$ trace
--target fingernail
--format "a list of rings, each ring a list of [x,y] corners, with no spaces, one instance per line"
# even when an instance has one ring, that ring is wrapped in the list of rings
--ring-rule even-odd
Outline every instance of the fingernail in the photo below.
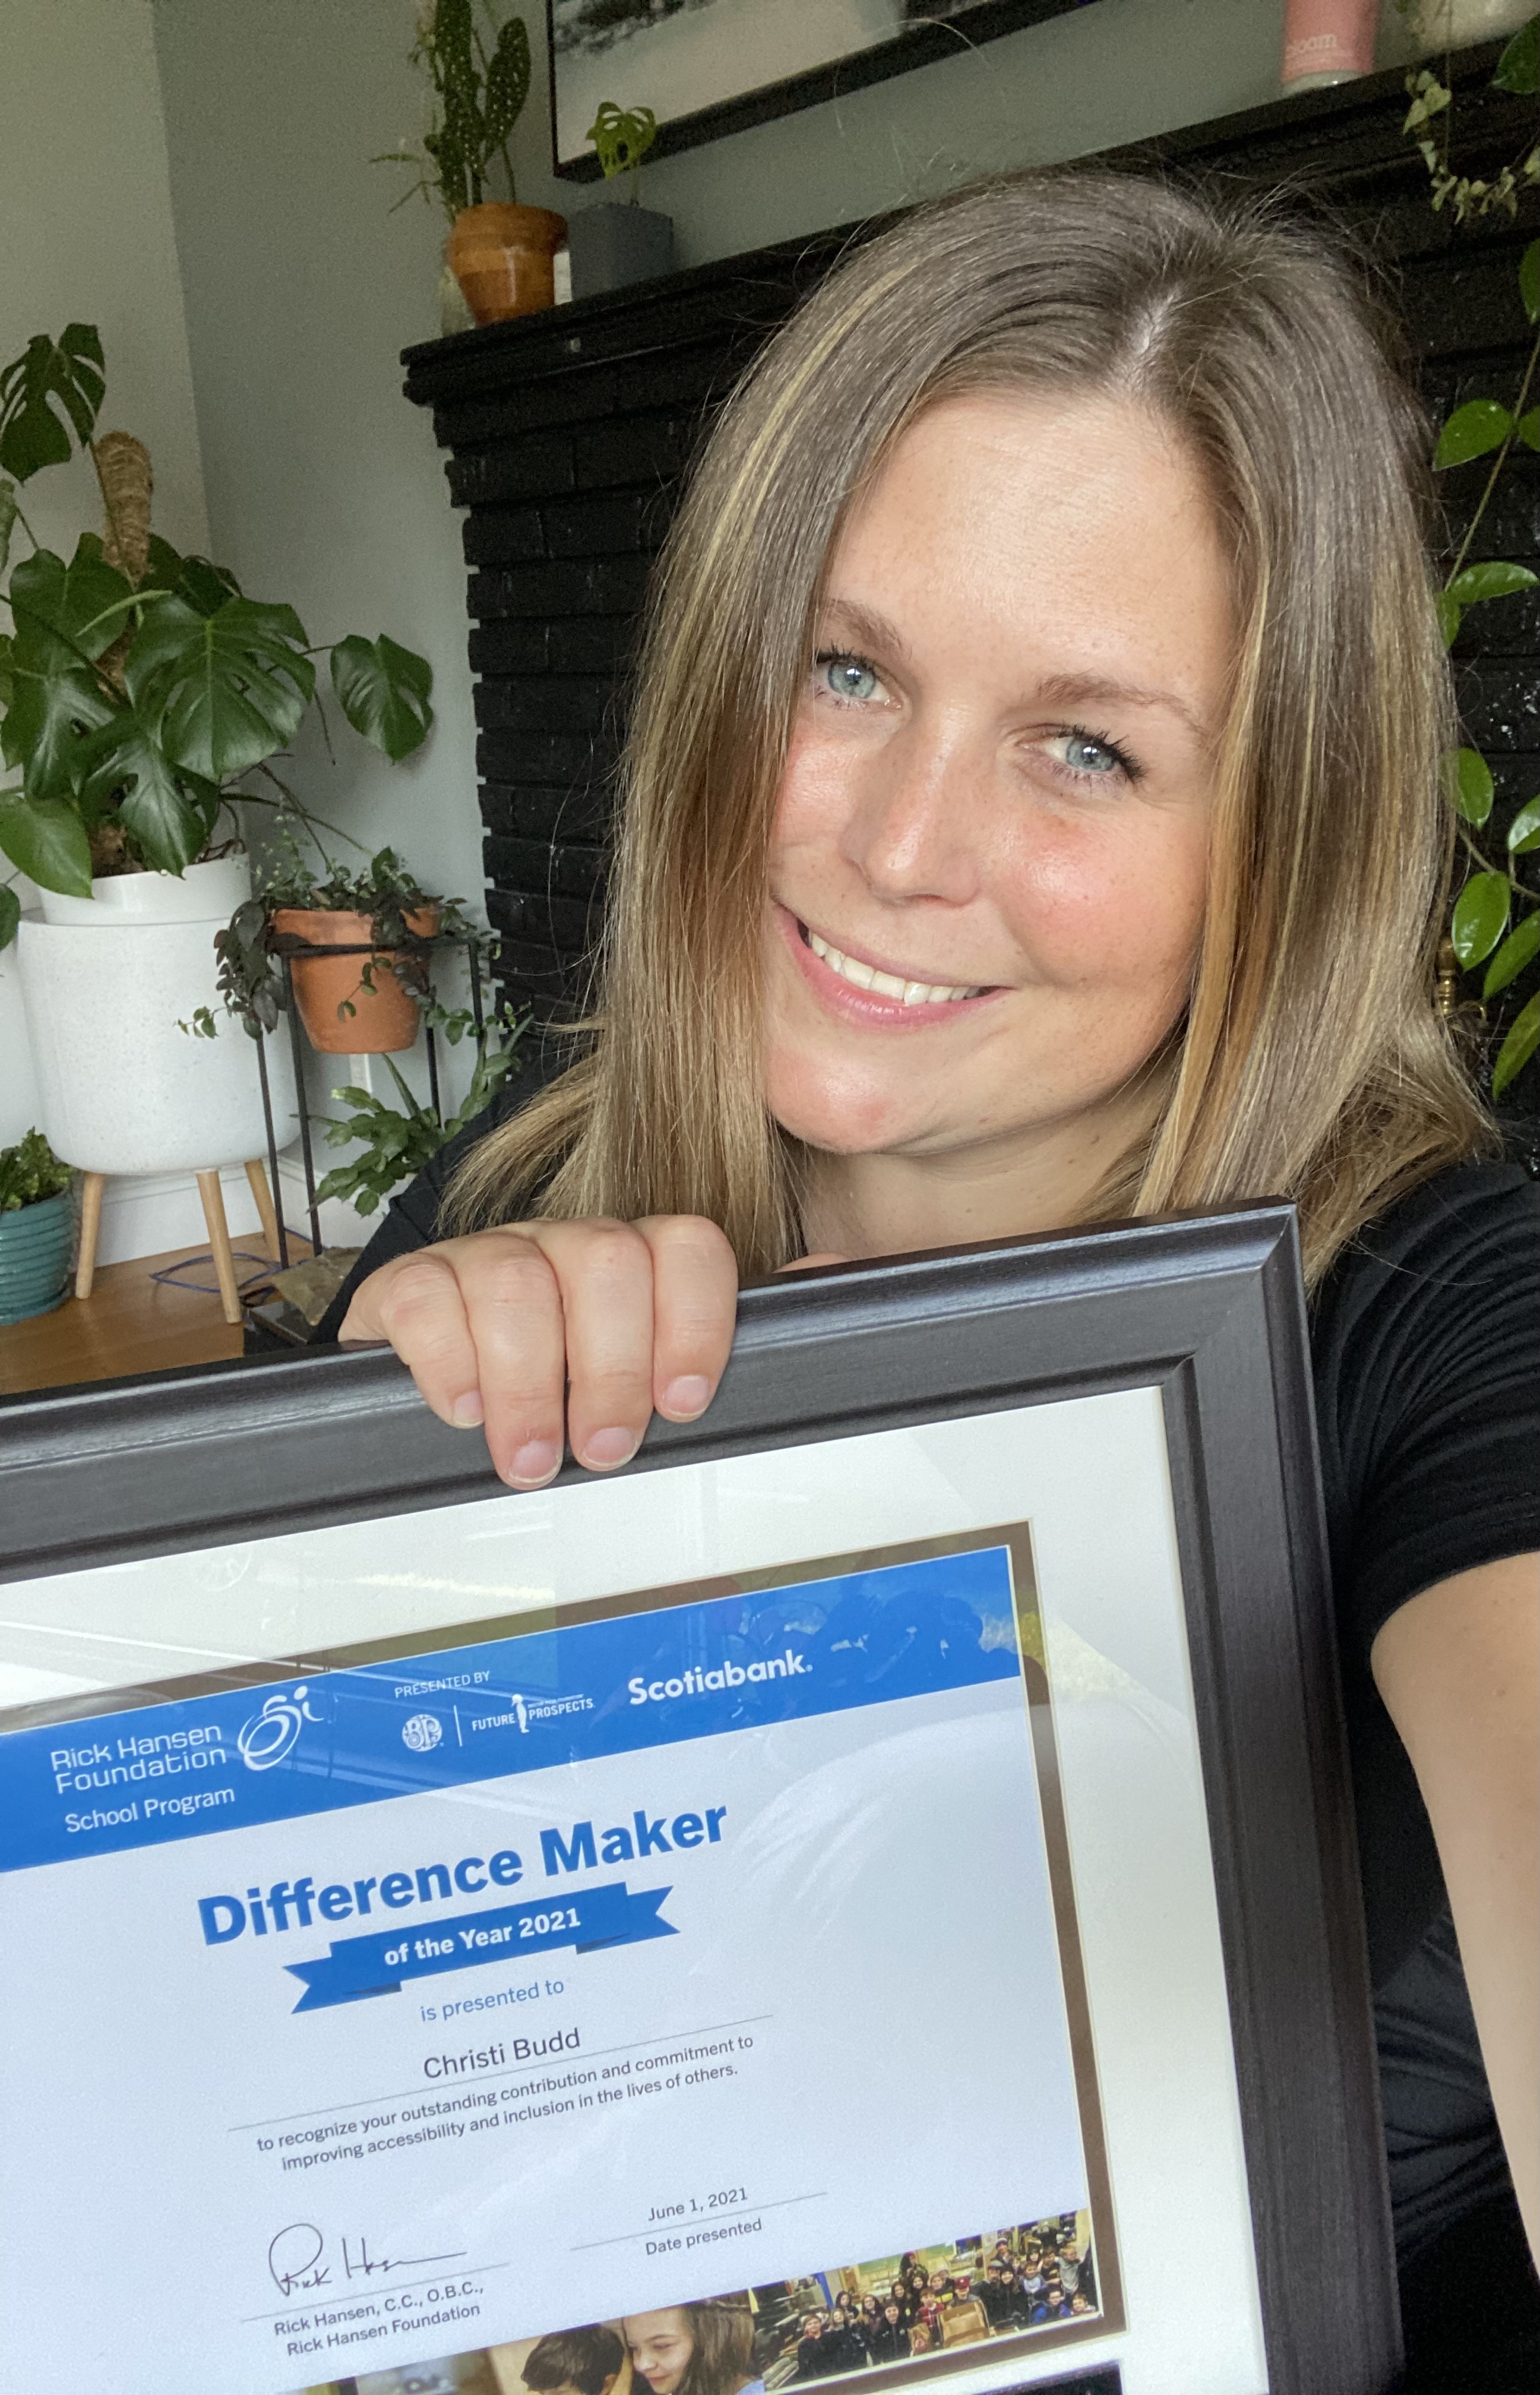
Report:
[[[705,1409],[712,1394],[712,1384],[704,1375],[684,1375],[667,1383],[663,1395],[664,1409],[670,1414],[684,1419],[692,1419]]]
[[[582,1458],[585,1463],[602,1468],[612,1468],[626,1462],[635,1452],[638,1442],[634,1433],[626,1428],[610,1427],[594,1432],[586,1441]]]
[[[470,1391],[460,1396],[454,1403],[451,1412],[451,1420],[455,1426],[471,1427],[480,1424],[484,1418],[484,1409],[479,1391]]]
[[[561,1462],[560,1449],[550,1441],[531,1441],[516,1451],[508,1466],[507,1476],[514,1483],[524,1486],[538,1485],[554,1476]]]

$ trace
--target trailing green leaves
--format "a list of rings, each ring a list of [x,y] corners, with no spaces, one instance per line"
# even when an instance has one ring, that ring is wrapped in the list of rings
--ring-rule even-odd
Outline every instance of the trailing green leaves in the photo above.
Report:
[[[20,905],[18,893],[9,883],[0,884],[0,952],[4,952],[15,939],[20,918]]]
[[[1502,54],[1492,80],[1496,87],[1520,96],[1540,93],[1540,14],[1521,27],[1511,38]]]
[[[1540,908],[1529,914],[1507,937],[1492,958],[1483,983],[1483,999],[1489,999],[1509,985],[1534,959],[1540,948]]]
[[[266,761],[291,740],[314,693],[315,668],[305,653],[305,630],[294,609],[231,597],[207,616],[178,596],[151,606],[125,664],[125,681],[137,713],[173,765],[218,785]]]
[[[1530,853],[1540,847],[1540,794],[1524,804],[1514,818],[1507,833],[1507,844],[1510,853],[1517,854]]]
[[[95,326],[73,322],[57,342],[41,334],[31,338],[24,352],[0,373],[0,469],[21,483],[46,465],[66,462],[72,454],[71,427],[82,446],[89,440],[106,387],[102,345]]]
[[[1502,445],[1515,427],[1511,411],[1495,400],[1473,399],[1456,409],[1442,427],[1435,450],[1434,465],[1441,470],[1467,463]]]
[[[1498,1097],[1530,1061],[1540,1044],[1540,992],[1529,999],[1515,1019],[1498,1052],[1493,1073],[1493,1094]]]
[[[333,685],[349,724],[397,762],[421,746],[434,720],[429,698],[432,677],[428,662],[382,634],[373,643],[355,634],[336,644],[330,655]]]
[[[1451,646],[1460,628],[1466,607],[1510,595],[1538,585],[1540,578],[1530,568],[1506,562],[1489,561],[1467,567],[1455,576],[1437,596],[1436,606],[1445,647]]]
[[[91,896],[91,867],[87,832],[75,808],[64,800],[37,801],[24,793],[0,792],[0,848],[16,867],[45,889],[82,897]]]
[[[1530,324],[1540,324],[1540,238],[1529,245],[1521,258],[1519,271],[1519,284],[1521,300]]]
[[[1451,919],[1451,938],[1460,964],[1467,970],[1487,959],[1502,938],[1507,924],[1510,901],[1510,885],[1505,874],[1488,870],[1473,874],[1458,893]]]
[[[1479,827],[1486,822],[1492,811],[1494,787],[1491,771],[1481,753],[1467,747],[1446,752],[1443,762],[1446,793],[1458,814],[1467,822]]]

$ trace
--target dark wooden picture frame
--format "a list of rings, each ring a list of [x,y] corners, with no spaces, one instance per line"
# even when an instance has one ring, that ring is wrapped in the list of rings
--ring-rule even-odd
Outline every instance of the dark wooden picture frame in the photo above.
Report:
[[[695,1425],[654,1424],[629,1471],[642,1472],[1131,1387],[1161,1391],[1271,2395],[1375,2395],[1394,2381],[1400,2337],[1356,1855],[1314,1448],[1307,1337],[1293,1209],[1259,1204],[1207,1216],[1030,1238],[794,1277],[744,1290],[732,1357],[717,1400]],[[375,1350],[253,1359],[0,1403],[0,1578],[7,1581],[502,1495],[480,1442],[439,1424],[393,1356]],[[1319,2274],[1322,2253],[1334,2256],[1328,2301]]]
[[[746,90],[715,105],[665,121],[662,113],[652,158],[665,156],[754,126],[956,55],[962,50],[1095,4],[1093,0],[967,0],[965,6],[940,0],[935,7],[894,35],[806,73]],[[601,170],[596,153],[562,160],[558,131],[558,73],[553,0],[546,0],[553,173],[574,181],[599,180]],[[622,107],[630,104],[618,73],[614,98]]]

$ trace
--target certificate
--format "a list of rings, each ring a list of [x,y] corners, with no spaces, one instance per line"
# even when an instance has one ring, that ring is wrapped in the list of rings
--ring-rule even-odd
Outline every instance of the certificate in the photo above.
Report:
[[[1105,1243],[1014,1246],[960,1344],[957,1298],[979,1282],[978,1259],[930,1261],[900,1309],[917,1363],[881,1417],[796,1438],[780,1406],[822,1338],[849,1358],[851,1307],[894,1329],[890,1277],[774,1292],[768,1336],[749,1295],[717,1446],[661,1435],[638,1471],[516,1497],[443,1479],[467,1453],[418,1409],[391,1358],[335,1356],[182,1380],[183,1443],[145,1414],[148,1387],[34,1402],[0,1438],[23,1542],[0,1634],[0,2105],[8,2128],[0,2201],[1,2388],[20,2395],[287,2395],[318,2388],[511,2395],[733,2395],[826,2379],[1211,2395],[1374,2385],[1362,2349],[1323,2378],[1275,2295],[1268,2173],[1320,2185],[1315,2136],[1291,2154],[1287,2123],[1340,2104],[1351,2044],[1318,2067],[1296,2040],[1362,1965],[1349,1920],[1323,1987],[1296,1897],[1253,1876],[1238,1937],[1233,1839],[1253,1756],[1216,1735],[1210,1696],[1230,1566],[1193,1548],[1192,1453],[1218,1467],[1236,1386],[1196,1442],[1148,1363],[1066,1386],[1048,1324],[1095,1321],[1064,1264],[1083,1256],[1105,1299]],[[125,1439],[85,1523],[46,1530],[41,1498],[111,1422]],[[1275,1910],[1296,1961],[1272,2020],[1234,2001]],[[1049,1386],[980,1390],[1036,1309]],[[1245,1706],[1297,1700],[1298,1646],[1269,1637]],[[1313,1769],[1307,1740],[1293,1782],[1270,1756],[1257,1801],[1287,1816]],[[125,1489],[159,1470],[170,1529],[134,1524]],[[1189,1226],[1142,1234],[1169,1301]],[[207,1445],[225,1436],[245,1476],[211,1493]],[[1257,1385],[1275,1391],[1287,1360],[1263,1343]],[[296,1502],[254,1524],[263,1483]],[[1366,2203],[1353,2231],[1371,2254],[1382,2223]],[[392,1505],[357,1484],[394,1469]],[[1272,1483],[1294,1470],[1275,1420]]]

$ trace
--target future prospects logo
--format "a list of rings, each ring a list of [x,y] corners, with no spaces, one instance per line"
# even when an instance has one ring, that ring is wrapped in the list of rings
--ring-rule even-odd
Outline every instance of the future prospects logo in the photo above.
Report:
[[[266,1700],[259,1712],[246,1722],[238,1734],[237,1746],[248,1769],[260,1772],[280,1764],[292,1752],[306,1723],[317,1724],[322,1717],[311,1709],[307,1683],[298,1685],[292,1691],[276,1693]]]

